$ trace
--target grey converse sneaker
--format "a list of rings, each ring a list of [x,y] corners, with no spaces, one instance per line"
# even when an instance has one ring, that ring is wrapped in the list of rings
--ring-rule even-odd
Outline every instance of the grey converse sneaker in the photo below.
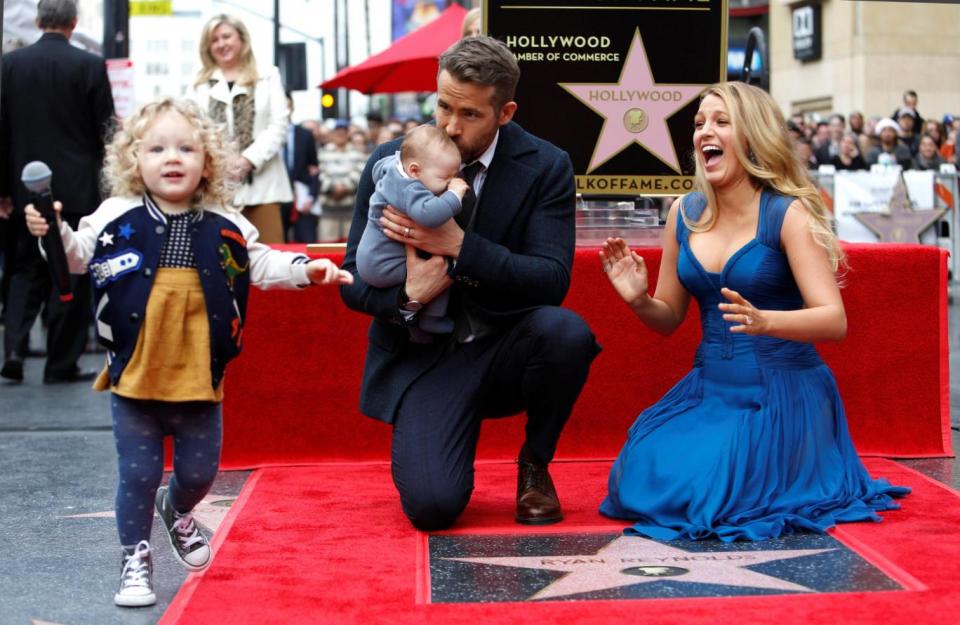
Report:
[[[143,539],[135,546],[132,553],[124,553],[119,589],[114,597],[115,605],[129,607],[141,607],[156,604],[156,596],[153,589],[152,580],[152,563],[149,543]]]
[[[168,487],[160,487],[157,491],[155,501],[156,509],[165,528],[175,555],[184,567],[192,571],[199,571],[204,569],[209,565],[211,557],[211,551],[207,540],[199,530],[191,514],[186,512],[182,514],[175,511],[170,503],[167,495]]]

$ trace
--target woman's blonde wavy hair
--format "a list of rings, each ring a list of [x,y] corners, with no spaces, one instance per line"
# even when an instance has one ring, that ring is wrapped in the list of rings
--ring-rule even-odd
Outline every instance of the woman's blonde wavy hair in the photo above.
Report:
[[[210,48],[214,31],[222,24],[226,24],[232,27],[238,32],[242,45],[239,61],[241,68],[238,84],[243,85],[253,85],[258,81],[257,65],[251,45],[251,40],[249,32],[241,20],[228,14],[221,14],[215,16],[208,21],[204,27],[199,45],[199,50],[202,66],[194,82],[194,87],[207,82],[219,67],[210,52]]]
[[[824,204],[821,196],[807,172],[806,165],[796,157],[784,118],[778,106],[769,94],[758,88],[742,82],[722,82],[709,87],[700,99],[713,95],[722,99],[729,116],[734,138],[733,147],[735,156],[754,184],[799,199],[808,212],[808,224],[815,241],[826,250],[834,272],[838,272],[845,264],[844,256],[832,227],[833,216]],[[711,229],[716,220],[716,196],[705,175],[702,155],[695,153],[695,188],[705,196],[709,210],[704,212],[699,221],[692,220],[681,210],[682,217],[690,231],[701,232]]]
[[[138,159],[142,138],[160,115],[167,112],[175,112],[185,118],[195,130],[195,137],[204,149],[206,174],[202,177],[193,197],[193,205],[198,206],[212,206],[229,209],[232,203],[233,191],[227,183],[226,171],[228,160],[228,149],[219,130],[194,102],[189,101],[166,98],[141,107],[122,124],[107,147],[103,173],[105,195],[125,197],[139,197],[148,191],[139,168]]]

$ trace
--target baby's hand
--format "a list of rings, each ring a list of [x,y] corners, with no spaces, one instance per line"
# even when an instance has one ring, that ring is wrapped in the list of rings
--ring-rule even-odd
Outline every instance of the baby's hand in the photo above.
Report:
[[[448,190],[453,192],[458,195],[462,200],[469,186],[464,179],[460,178],[453,178],[450,182],[448,186]]]
[[[343,284],[353,284],[353,277],[351,273],[340,269],[330,260],[325,258],[310,261],[306,266],[307,276],[313,284],[319,284],[323,285],[336,283]]]
[[[24,208],[26,225],[31,235],[41,237],[45,235],[49,228],[48,222],[32,204],[28,204]],[[53,203],[54,211],[57,217],[57,226],[59,226],[60,220],[60,214],[62,209],[62,205],[58,200]]]

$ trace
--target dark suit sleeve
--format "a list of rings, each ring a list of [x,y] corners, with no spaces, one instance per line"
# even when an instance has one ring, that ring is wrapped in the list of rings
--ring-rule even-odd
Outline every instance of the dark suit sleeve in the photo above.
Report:
[[[304,138],[304,147],[306,151],[306,160],[308,183],[307,183],[310,190],[310,194],[315,198],[319,195],[319,174],[310,174],[309,167],[318,167],[319,165],[315,140],[312,133],[306,129],[302,129],[305,131]]]
[[[560,305],[568,290],[575,242],[575,186],[573,168],[568,155],[563,151],[555,150],[532,190],[532,204],[526,224],[512,224],[512,228],[523,227],[523,236],[519,247],[513,251],[474,232],[466,233],[453,275],[468,276],[476,285],[476,299],[488,310],[503,313],[539,305]],[[495,206],[485,206],[483,210],[496,210]],[[517,189],[517,193],[524,193],[524,189]]]
[[[308,130],[304,129],[308,133],[304,135],[306,146],[306,164],[309,166],[319,166],[319,162],[317,156],[317,152],[315,140],[312,133]]]
[[[115,117],[114,102],[105,63],[101,60],[96,60],[91,67],[90,93],[88,100],[91,104],[91,109],[93,113],[94,135],[99,140],[98,153],[102,158],[105,153],[105,146],[112,139],[115,123]]]
[[[9,113],[6,109],[6,89],[0,92],[0,197],[7,197],[11,196],[9,185],[9,177],[8,170],[12,166],[11,162],[10,135],[8,127],[8,117]],[[8,64],[4,63],[0,69],[2,76],[0,76],[0,84],[9,84],[6,68]]]
[[[346,305],[351,309],[371,315],[399,325],[404,325],[398,306],[398,296],[401,285],[384,288],[374,288],[367,284],[360,278],[356,265],[356,252],[368,219],[369,201],[375,189],[372,174],[373,165],[384,156],[395,152],[400,141],[395,141],[378,147],[368,159],[360,178],[356,195],[353,219],[350,229],[345,257],[342,268],[354,276],[354,284],[341,286],[341,296]]]

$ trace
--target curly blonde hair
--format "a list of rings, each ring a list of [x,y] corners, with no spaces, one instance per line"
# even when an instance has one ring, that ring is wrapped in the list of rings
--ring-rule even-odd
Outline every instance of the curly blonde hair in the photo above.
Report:
[[[807,221],[814,240],[826,250],[833,270],[837,272],[845,266],[844,255],[832,227],[833,216],[826,207],[818,190],[809,176],[806,167],[795,154],[783,115],[773,98],[761,89],[742,82],[722,82],[705,89],[701,99],[711,94],[724,101],[735,139],[732,143],[735,156],[756,186],[772,189],[784,195],[797,198],[807,210]],[[695,153],[695,188],[704,195],[711,210],[705,211],[698,222],[681,213],[685,223],[691,231],[702,232],[711,229],[716,220],[716,196],[705,175],[702,155]]]
[[[242,85],[255,85],[258,79],[257,65],[251,45],[251,38],[248,30],[243,22],[239,18],[226,14],[215,15],[204,26],[199,46],[199,51],[202,67],[195,79],[194,86],[207,82],[218,67],[210,51],[210,47],[214,32],[220,25],[225,24],[236,30],[242,43],[239,59],[241,70],[238,83]]]
[[[166,98],[141,107],[123,123],[107,147],[103,173],[105,194],[126,197],[138,197],[148,192],[139,168],[138,159],[142,138],[160,115],[169,112],[177,113],[187,120],[195,130],[197,139],[204,149],[206,175],[201,179],[193,198],[194,205],[230,208],[234,191],[227,184],[226,171],[229,151],[218,129],[196,104],[190,101]]]

